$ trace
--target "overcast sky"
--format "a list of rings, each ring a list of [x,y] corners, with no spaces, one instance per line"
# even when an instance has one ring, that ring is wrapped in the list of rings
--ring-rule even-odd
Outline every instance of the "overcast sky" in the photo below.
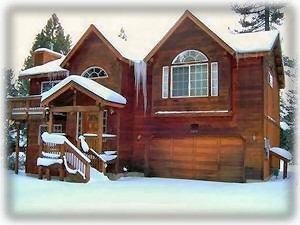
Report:
[[[149,8],[145,9],[141,8],[124,8],[120,9],[112,8],[106,8],[68,9],[61,8],[55,9],[19,8],[11,10],[9,14],[10,19],[11,54],[10,66],[17,73],[21,70],[24,60],[28,55],[35,37],[45,25],[53,12],[57,14],[66,34],[70,34],[72,39],[73,46],[86,30],[90,24],[95,24],[100,31],[110,40],[116,45],[120,44],[122,52],[125,57],[136,58],[142,58],[151,50],[160,39],[177,20],[182,14],[186,8],[167,9],[162,7],[160,8]],[[206,24],[213,30],[219,33],[228,32],[228,28],[232,29],[239,28],[238,17],[230,8],[230,4],[226,6],[218,8],[199,8],[187,8]],[[283,52],[290,55],[292,54],[289,48],[290,38],[289,31],[291,28],[293,20],[292,16],[293,12],[285,13],[285,20],[283,26],[280,27]],[[126,43],[117,36],[122,26],[128,37]]]

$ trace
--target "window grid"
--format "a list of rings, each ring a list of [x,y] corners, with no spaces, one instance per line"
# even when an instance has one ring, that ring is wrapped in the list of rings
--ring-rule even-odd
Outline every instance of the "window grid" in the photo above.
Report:
[[[208,60],[208,58],[201,52],[197,50],[185,50],[176,56],[174,60],[173,59],[172,64],[176,64],[196,62],[207,62]]]
[[[168,98],[168,94],[169,80],[169,68],[168,66],[164,66],[163,68],[162,79],[162,98]]]
[[[45,81],[41,82],[41,94],[49,90],[61,81],[62,80],[54,80],[52,81]]]
[[[83,76],[87,78],[101,78],[108,77],[107,73],[106,72],[106,71],[99,67],[91,67],[87,69],[82,73],[82,77]]]
[[[202,64],[197,64],[177,66],[172,66],[171,73],[171,97],[175,98],[182,97],[201,97],[208,96],[208,63],[204,63]]]
[[[217,62],[213,62],[212,64],[211,62],[211,96],[218,96],[219,92],[218,94],[218,64]]]

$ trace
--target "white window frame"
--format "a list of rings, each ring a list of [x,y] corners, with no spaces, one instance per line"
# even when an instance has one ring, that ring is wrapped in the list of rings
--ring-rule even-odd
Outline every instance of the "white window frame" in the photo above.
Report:
[[[169,75],[170,71],[169,66],[163,66],[162,71],[162,97],[163,99],[167,99],[169,96]],[[164,97],[164,91],[165,85],[167,86],[166,94]],[[165,69],[167,70],[167,74],[164,73]]]
[[[271,88],[273,88],[274,84],[274,79],[272,74],[271,71],[268,71],[268,73],[267,77],[268,83]]]
[[[206,55],[200,51],[198,50],[192,49],[188,49],[186,50],[185,50],[181,52],[172,60],[172,64],[179,65],[177,64],[181,65],[179,64],[194,63],[199,63],[208,62],[208,59]],[[179,57],[187,52],[190,52],[188,51],[196,52],[203,57],[204,57],[204,60],[195,60],[188,62],[176,62]]]
[[[210,71],[211,77],[210,75],[211,79],[211,82],[210,93],[211,91],[210,95],[216,97],[214,96],[219,96],[219,69],[218,62],[212,62],[211,65]],[[213,95],[213,69],[212,69],[214,64],[215,66],[216,64],[217,72],[217,77],[216,81],[217,85],[217,94],[215,95]]]
[[[51,84],[52,85],[51,89],[52,88],[62,80],[53,80],[51,81],[42,81],[41,84],[41,90],[40,92],[41,94],[47,91],[43,91],[43,85],[47,83],[47,84]]]
[[[171,66],[171,77],[170,82],[171,80],[170,89],[170,98],[185,98],[202,97],[208,97],[209,95],[209,71],[208,64],[206,61],[206,63],[188,64],[179,65],[175,65]],[[191,88],[190,90],[191,82],[190,77],[191,75],[190,70],[191,66],[196,66],[199,65],[207,65],[207,91],[206,95],[199,95],[191,96],[190,94]],[[188,91],[188,95],[186,96],[173,96],[173,68],[177,68],[175,67],[189,67],[189,74]]]
[[[88,68],[82,72],[81,76],[91,79],[97,79],[108,78],[108,74],[102,67],[96,66],[92,66]],[[84,76],[86,72],[87,73],[89,70],[94,69],[97,68],[105,72],[106,75],[104,76],[92,77],[88,77]]]

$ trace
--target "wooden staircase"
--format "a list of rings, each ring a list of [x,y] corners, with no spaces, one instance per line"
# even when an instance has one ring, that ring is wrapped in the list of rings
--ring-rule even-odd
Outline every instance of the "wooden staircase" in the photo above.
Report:
[[[90,179],[90,166],[91,160],[85,155],[75,146],[66,138],[62,136],[58,137],[62,140],[64,140],[59,143],[53,143],[51,138],[47,140],[42,139],[42,144],[40,149],[39,158],[46,159],[50,159],[49,155],[50,156],[55,154],[58,155],[59,153],[59,158],[63,160],[62,166],[64,170],[63,177],[60,171],[60,180],[66,179],[67,181],[76,182],[87,183]],[[55,168],[51,167],[57,167],[57,165],[39,165],[39,171],[43,171],[45,168],[48,173]],[[60,135],[52,134],[48,134],[47,132],[48,137],[55,137]],[[51,175],[47,174],[49,178],[50,180]]]

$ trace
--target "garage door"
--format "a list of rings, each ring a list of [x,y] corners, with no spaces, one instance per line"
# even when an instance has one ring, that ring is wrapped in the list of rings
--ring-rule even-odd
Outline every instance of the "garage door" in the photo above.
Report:
[[[150,175],[162,177],[176,178],[197,179],[223,181],[227,181],[244,182],[244,145],[243,140],[239,137],[225,137],[219,136],[217,137],[197,137],[175,138],[153,138],[147,153],[147,157]]]

